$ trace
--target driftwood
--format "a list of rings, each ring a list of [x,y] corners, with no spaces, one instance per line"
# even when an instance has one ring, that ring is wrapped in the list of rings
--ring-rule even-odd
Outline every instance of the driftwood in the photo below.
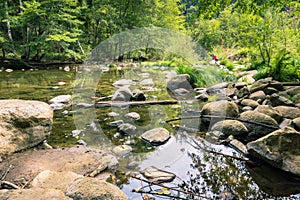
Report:
[[[129,101],[125,102],[121,101],[111,101],[97,102],[96,105],[98,107],[106,107],[117,106],[115,107],[122,106],[132,106],[149,105],[162,105],[177,104],[178,102],[179,101],[171,100],[163,100],[161,101]]]
[[[253,121],[249,121],[237,118],[231,117],[222,116],[206,115],[202,115],[198,116],[192,116],[176,118],[164,121],[167,123],[174,121],[176,121],[186,119],[204,118],[208,118],[221,119],[226,119],[235,120],[246,123],[253,124],[261,126],[272,129],[277,130],[279,127],[274,126]]]
[[[158,187],[166,188],[170,190],[177,191],[175,192],[183,193],[187,195],[191,195],[197,197],[199,197],[205,199],[212,199],[201,195],[192,193],[187,191],[185,191],[181,189],[177,189],[172,187],[172,188],[166,186],[162,184],[151,181],[137,177],[138,176],[130,176],[133,178],[147,183],[151,185],[160,186]],[[133,190],[133,192],[135,192],[139,193],[138,190]],[[157,195],[159,194],[153,193]],[[183,197],[182,199],[184,199]]]
[[[0,188],[3,189],[20,189],[18,186],[8,181],[0,181]]]

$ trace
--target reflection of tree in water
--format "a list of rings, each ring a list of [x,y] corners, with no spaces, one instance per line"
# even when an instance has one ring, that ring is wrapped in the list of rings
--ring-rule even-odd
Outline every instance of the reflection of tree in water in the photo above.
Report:
[[[192,160],[191,169],[187,172],[189,179],[183,187],[186,190],[192,193],[200,193],[205,194],[209,197],[215,199],[219,199],[226,197],[226,199],[264,199],[270,195],[268,195],[260,191],[257,185],[253,181],[248,172],[244,163],[236,160],[232,160],[229,158],[217,155],[215,155],[205,152],[201,152],[201,154],[189,153],[189,156]],[[198,199],[191,196],[190,195],[189,199]]]

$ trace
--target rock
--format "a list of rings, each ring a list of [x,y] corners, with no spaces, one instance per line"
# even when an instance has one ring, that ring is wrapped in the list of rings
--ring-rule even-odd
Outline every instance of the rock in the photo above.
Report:
[[[175,89],[173,92],[177,95],[183,96],[188,94],[192,91],[187,90],[183,88],[177,88],[179,89]]]
[[[131,101],[145,101],[146,99],[144,92],[140,90],[135,90],[133,93],[133,95],[131,99]]]
[[[164,143],[170,138],[170,134],[169,131],[163,128],[156,128],[149,130],[142,134],[141,137],[144,140],[154,145],[159,145]]]
[[[65,108],[66,106],[66,104],[60,103],[53,103],[49,105],[51,106],[50,107],[54,110],[60,110]]]
[[[217,131],[208,131],[210,132],[206,132],[205,140],[211,143],[215,144],[219,144],[222,139],[223,141],[226,137],[226,136],[223,132]]]
[[[119,80],[113,83],[112,85],[116,87],[122,88],[123,87],[128,87],[133,84],[133,81],[132,80],[122,79],[120,80]]]
[[[240,89],[241,90],[236,90],[236,91],[235,95],[239,98],[241,98],[250,94],[250,91],[248,87],[246,86]]]
[[[266,99],[266,96],[264,92],[260,90],[260,91],[255,92],[251,94],[250,94],[249,98],[255,100],[259,100],[259,99],[263,100]]]
[[[294,119],[300,117],[300,109],[295,107],[285,106],[278,106],[274,108],[276,109],[274,110],[276,110],[280,113],[281,113],[283,117],[291,119]]]
[[[33,189],[28,189],[12,190],[8,190],[2,193],[0,193],[0,199],[5,200],[26,200],[30,199],[39,200],[49,199],[58,200],[73,200],[65,195],[63,191],[54,189],[47,189],[35,188]]]
[[[257,101],[250,99],[243,99],[241,103],[241,105],[245,106],[249,106],[253,108],[255,108],[260,105],[259,104]]]
[[[118,145],[120,146],[116,146],[112,151],[114,151],[112,152],[119,156],[123,156],[131,152],[132,151],[132,147],[128,145]]]
[[[264,91],[266,95],[271,95],[278,92],[278,90],[272,87],[266,87],[268,88],[264,88],[263,91]]]
[[[287,90],[286,91],[287,94],[291,96],[294,96],[300,94],[300,86],[295,86],[293,87],[292,87]]]
[[[90,199],[107,200],[128,200],[128,197],[116,186],[112,184],[92,178],[87,177],[83,177],[76,180],[69,186],[65,193],[67,196],[75,200],[86,200]]]
[[[227,88],[229,84],[230,83],[224,82],[223,83],[219,83],[215,85],[211,86],[213,87],[208,88],[206,92],[210,95],[218,94],[222,92],[220,91],[223,91],[223,89]]]
[[[164,171],[157,168],[153,166],[149,166],[151,167],[148,167],[142,171],[141,172],[142,175],[146,178],[152,181],[157,183],[170,182],[174,180],[176,176],[176,175],[170,172]]]
[[[285,97],[281,96],[279,96],[279,95],[275,93],[271,95],[270,98],[271,103],[273,107],[280,106],[293,106],[294,104],[294,103]]]
[[[49,105],[43,102],[36,101],[14,100],[0,100],[0,153],[0,157],[6,155],[32,147],[33,147],[42,142],[49,136],[52,126],[53,111]]]
[[[235,88],[226,88],[225,91],[226,96],[227,96],[232,98],[234,95],[235,97],[235,95],[237,91],[237,89]]]
[[[248,83],[242,82],[236,82],[234,85],[234,87],[238,89],[238,90],[248,85],[246,84]]]
[[[102,157],[99,162],[100,162],[100,163],[96,169],[94,170],[93,171],[93,172],[88,175],[91,177],[95,177],[105,170],[107,169],[109,170],[116,169],[119,165],[119,163],[116,157],[112,155],[107,155],[103,157]]]
[[[66,83],[61,81],[61,82],[56,83],[60,86],[62,86],[66,85]]]
[[[146,79],[140,82],[140,86],[143,88],[149,88],[150,86],[150,88],[154,86],[154,83],[152,79]]]
[[[115,117],[119,116],[119,114],[115,112],[111,112],[106,115],[110,117]]]
[[[67,171],[58,172],[54,171],[46,170],[44,171],[43,171],[36,176],[31,183],[31,188],[38,188],[47,189],[51,188],[63,191],[65,191],[72,182],[79,178],[84,177],[81,175],[77,174],[73,172]]]
[[[244,121],[255,122],[263,124],[268,125],[274,126],[274,128],[279,128],[278,124],[275,119],[274,119],[269,116],[259,112],[255,111],[247,111],[240,114],[239,119],[243,120]],[[274,129],[265,127],[266,126],[261,126],[256,124],[248,123],[244,122],[245,125],[251,133],[249,135],[251,140],[256,139],[269,133],[273,131],[274,131]]]
[[[193,89],[190,83],[189,84],[190,76],[187,74],[179,74],[181,75],[177,75],[173,77],[168,81],[167,85],[167,89],[172,92],[174,92],[174,90],[181,88],[183,88],[187,90],[192,91]]]
[[[252,111],[253,109],[253,108],[249,106],[246,106],[242,108],[242,111]]]
[[[273,132],[255,141],[248,143],[247,147],[249,154],[260,158],[267,162],[273,166],[288,172],[295,174],[299,176],[300,174],[300,144],[299,146],[300,138],[300,133],[289,127],[285,127],[281,129]]]
[[[126,113],[125,118],[127,118],[135,120],[139,120],[140,119],[140,115],[138,113],[134,112],[131,112],[127,114]]]
[[[207,102],[208,100],[208,95],[203,93],[204,94],[201,94],[195,97],[195,99],[199,100],[203,102]]]
[[[121,87],[123,88],[120,88],[113,94],[112,101],[130,101],[132,99],[133,95],[129,88],[125,87]]]
[[[118,127],[120,133],[125,134],[132,135],[136,132],[136,128],[135,126],[128,123],[122,123],[124,124],[120,124]]]
[[[268,115],[274,119],[279,123],[282,119],[282,117],[281,113],[280,113],[271,106],[267,105],[260,105],[254,110],[264,114]]]
[[[201,114],[204,115],[212,115],[224,117],[236,117],[239,113],[239,109],[235,102],[224,100],[219,100],[221,101],[217,101],[209,103],[208,103],[202,107]],[[209,118],[203,118],[202,121],[208,123],[212,120]]]
[[[90,108],[94,107],[94,104],[84,103],[79,103],[75,105],[72,106],[75,106],[77,108]]]
[[[58,96],[57,96],[53,98],[50,100],[49,99],[49,103],[54,103],[52,104],[58,103],[62,103],[68,105],[70,105],[72,100],[72,99],[71,95],[60,95]]]
[[[124,121],[122,120],[117,120],[112,122],[111,122],[107,125],[114,127],[120,126],[120,125],[124,123]]]
[[[83,140],[81,139],[75,142],[77,143],[75,144],[80,145],[87,146],[87,143]]]
[[[296,130],[300,131],[300,117],[293,119],[293,121],[292,122]]]
[[[79,134],[83,131],[81,130],[73,130],[71,133],[73,137],[77,137],[75,136],[81,135]]]
[[[256,81],[255,80],[252,76],[253,75],[244,75],[246,76],[242,76],[242,77],[238,79],[238,82],[244,82],[248,84],[252,84]]]
[[[232,141],[231,139],[228,145],[239,152],[245,155],[249,154],[248,153],[247,148],[243,143],[236,139],[232,139]]]
[[[248,129],[246,128],[244,124],[239,121],[235,120],[223,120],[225,121],[220,121],[216,123],[212,126],[212,131],[219,131],[225,134],[226,135],[240,135],[248,133]]]
[[[279,127],[282,128],[287,127],[285,126],[293,127],[293,120],[289,119],[285,119],[280,123]]]

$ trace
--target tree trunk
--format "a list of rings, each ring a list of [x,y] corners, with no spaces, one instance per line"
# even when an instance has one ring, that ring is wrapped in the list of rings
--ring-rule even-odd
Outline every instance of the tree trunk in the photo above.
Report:
[[[13,52],[16,56],[16,51],[13,43],[14,41],[12,35],[11,26],[10,22],[8,18],[8,4],[6,0],[5,3],[5,12],[7,19],[7,24],[8,36],[11,42],[11,44],[13,48]]]

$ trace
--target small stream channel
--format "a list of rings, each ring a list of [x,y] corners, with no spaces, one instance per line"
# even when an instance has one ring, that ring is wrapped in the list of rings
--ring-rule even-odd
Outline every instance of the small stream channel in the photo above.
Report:
[[[112,107],[95,108],[96,117],[95,122],[100,125],[102,135],[91,125],[86,127],[78,137],[72,137],[71,131],[77,129],[73,119],[72,107],[54,112],[54,121],[52,133],[48,140],[49,144],[56,148],[74,146],[78,139],[83,139],[89,146],[99,148],[111,148],[116,145],[127,144],[133,148],[133,152],[125,157],[120,158],[120,166],[115,173],[118,179],[117,183],[128,196],[130,200],[138,200],[143,199],[144,194],[133,193],[132,190],[144,187],[145,190],[149,189],[149,185],[129,177],[127,172],[137,172],[147,167],[152,166],[174,173],[177,177],[173,182],[168,184],[169,188],[181,185],[182,189],[204,197],[195,197],[195,199],[219,199],[226,194],[234,194],[240,199],[300,199],[299,181],[276,169],[264,164],[260,166],[250,166],[241,161],[233,160],[228,158],[203,151],[193,146],[192,138],[204,137],[200,131],[196,134],[188,133],[182,129],[176,129],[175,125],[191,128],[198,128],[198,119],[192,120],[184,120],[167,124],[164,120],[185,116],[189,116],[200,109],[202,105],[194,101],[186,101],[173,105],[146,105],[126,108]],[[72,94],[77,72],[74,68],[69,71],[59,70],[51,70],[0,72],[0,99],[14,99],[37,100],[47,102],[52,98],[59,95]],[[121,70],[113,69],[102,73],[94,95],[98,97],[105,97],[114,93],[118,89],[111,84],[118,80],[123,79],[132,80],[131,90],[139,89],[143,90],[148,100],[173,100],[166,90],[167,78],[175,74],[172,70],[166,67],[140,67],[135,69]],[[157,127],[164,127],[172,133],[172,137],[166,144],[154,147],[138,138],[145,131]],[[137,134],[126,136],[117,133],[117,128],[111,127],[108,123],[120,119],[134,124],[137,128]],[[224,146],[205,143],[208,148],[227,154],[239,156],[238,152]],[[123,117],[127,112],[138,112],[141,117],[137,122]],[[139,84],[143,79],[152,79],[155,87],[141,88]],[[106,116],[111,112],[116,112],[120,116],[110,117]],[[164,197],[155,196],[155,199],[173,199]],[[180,194],[174,192],[169,195],[180,197]],[[187,199],[193,199],[188,195],[182,195]],[[158,189],[152,186],[153,190]]]

